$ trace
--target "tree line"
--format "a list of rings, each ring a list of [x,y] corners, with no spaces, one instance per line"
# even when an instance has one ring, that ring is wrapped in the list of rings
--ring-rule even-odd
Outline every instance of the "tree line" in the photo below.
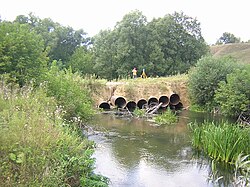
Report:
[[[0,73],[22,85],[31,79],[35,79],[39,81],[39,75],[44,73],[54,59],[62,69],[71,67],[73,72],[78,72],[83,75],[88,74],[94,74],[98,77],[110,80],[130,76],[132,68],[145,69],[149,76],[164,76],[187,72],[189,68],[195,64],[197,60],[208,52],[208,48],[201,33],[200,23],[195,19],[184,14],[183,12],[179,13],[168,14],[161,18],[154,19],[148,22],[146,17],[141,12],[136,10],[127,14],[117,23],[113,29],[103,30],[93,37],[88,37],[87,33],[82,29],[76,30],[69,26],[64,26],[55,22],[49,18],[41,19],[35,16],[31,12],[28,16],[22,15],[17,16],[13,22],[0,20]]]

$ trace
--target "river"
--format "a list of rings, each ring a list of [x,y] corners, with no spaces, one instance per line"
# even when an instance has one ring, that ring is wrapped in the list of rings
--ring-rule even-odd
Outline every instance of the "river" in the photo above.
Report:
[[[212,163],[210,159],[196,153],[192,148],[190,134],[187,124],[193,121],[201,122],[204,120],[212,120],[217,121],[222,120],[220,117],[209,114],[197,113],[188,111],[184,111],[180,113],[178,124],[173,125],[163,126],[157,126],[152,122],[145,119],[131,118],[122,118],[108,114],[97,114],[90,124],[97,131],[88,138],[96,143],[96,149],[93,157],[96,157],[95,173],[103,175],[109,178],[111,187],[190,187],[205,187],[218,186],[209,180],[212,176]],[[230,179],[232,170],[221,166],[216,169],[220,172],[218,176],[222,175],[225,177],[220,180],[220,186],[230,186]]]

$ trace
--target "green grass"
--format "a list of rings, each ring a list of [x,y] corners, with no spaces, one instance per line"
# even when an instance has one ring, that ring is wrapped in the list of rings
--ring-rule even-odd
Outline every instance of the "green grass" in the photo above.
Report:
[[[157,82],[161,83],[161,81],[176,82],[180,82],[187,81],[188,77],[187,74],[178,74],[180,75],[176,75],[165,77],[161,77],[153,78],[149,77],[145,79],[138,77],[140,78],[132,79],[120,79],[119,82],[124,82],[128,83],[132,82],[138,84],[138,83],[149,84],[153,84]]]
[[[234,44],[230,44],[220,45],[212,46],[211,45],[210,50],[213,56],[217,57],[226,56],[231,56],[244,63],[250,63],[250,43],[236,43]]]

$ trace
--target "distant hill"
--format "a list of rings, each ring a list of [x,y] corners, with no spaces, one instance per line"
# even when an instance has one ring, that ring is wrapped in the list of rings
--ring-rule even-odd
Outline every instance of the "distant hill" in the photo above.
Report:
[[[250,65],[250,43],[237,43],[233,44],[226,44],[220,45],[210,46],[210,50],[212,54],[214,57],[227,56],[227,55],[231,56],[244,63],[249,63]]]

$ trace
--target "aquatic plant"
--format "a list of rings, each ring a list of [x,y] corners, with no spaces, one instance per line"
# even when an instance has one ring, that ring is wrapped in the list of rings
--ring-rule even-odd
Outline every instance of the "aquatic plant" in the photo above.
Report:
[[[158,115],[153,118],[153,119],[157,124],[162,125],[168,125],[176,123],[178,119],[175,113],[169,109],[167,109],[167,110],[163,112],[164,113]]]
[[[137,108],[133,111],[133,115],[137,117],[142,117],[146,114],[146,110],[141,109]]]
[[[241,128],[240,126],[232,124],[225,122],[221,124],[216,124],[212,122],[205,122],[202,124],[192,123],[188,124],[192,132],[192,145],[196,148],[203,151],[211,157],[216,160],[222,161],[233,164],[235,163],[239,154],[250,154],[250,150],[249,146],[250,142],[249,129],[245,128]]]

